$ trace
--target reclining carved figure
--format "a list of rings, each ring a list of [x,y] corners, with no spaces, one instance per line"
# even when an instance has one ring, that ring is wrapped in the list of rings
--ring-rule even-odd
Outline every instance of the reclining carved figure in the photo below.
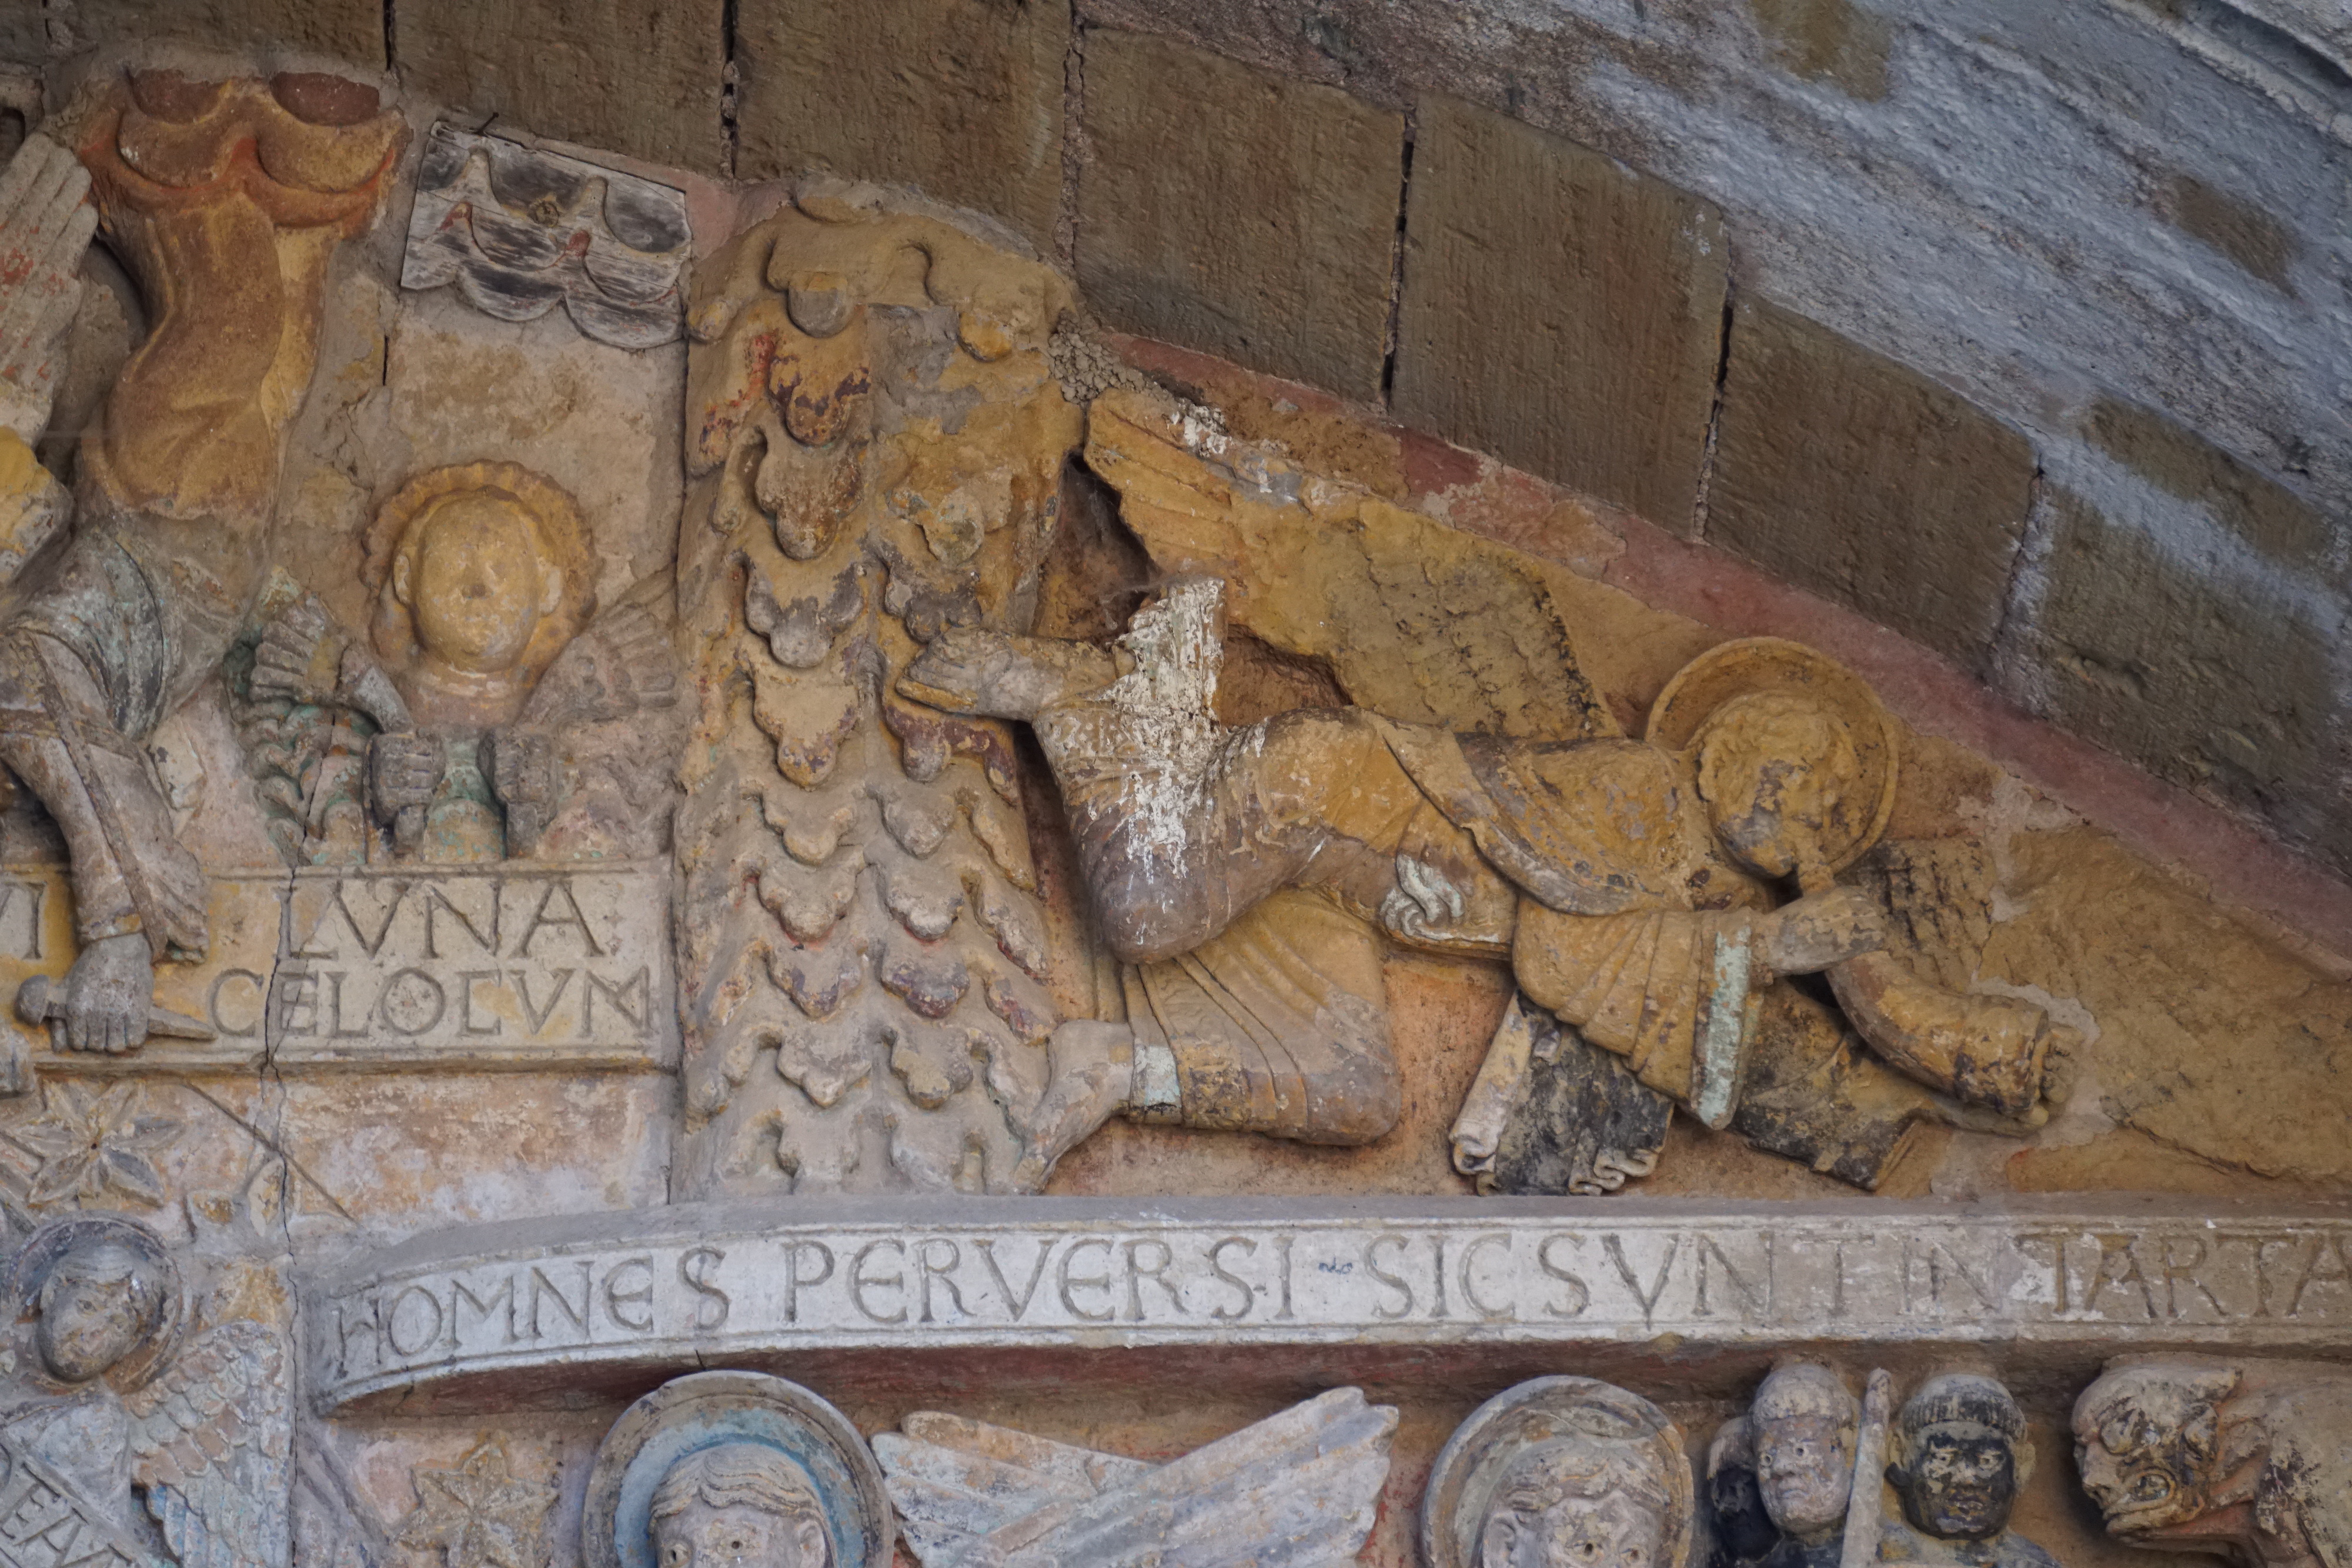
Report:
[[[1222,583],[1184,579],[1136,616],[1114,651],[965,629],[942,633],[900,680],[902,693],[954,711],[1030,721],[1061,785],[1097,919],[1126,973],[1127,1022],[1066,1025],[1055,1036],[1055,1087],[1036,1118],[1029,1157],[1044,1168],[1113,1114],[1346,1145],[1378,1139],[1398,1118],[1402,1089],[1390,1049],[1380,962],[1388,945],[1511,961],[1523,992],[1712,1127],[1725,1125],[1737,1103],[1755,998],[1780,976],[1826,971],[1884,1059],[1939,1090],[2015,1115],[2040,1096],[2050,1034],[2038,1009],[1942,994],[1871,963],[1881,938],[1873,903],[1832,877],[1875,840],[1892,806],[1893,731],[1873,695],[1851,673],[1793,643],[1758,640],[1717,648],[1680,674],[1654,708],[1648,738],[1547,743],[1463,737],[1354,708],[1302,709],[1229,730],[1210,716],[1221,645]],[[1774,886],[1790,880],[1800,895],[1775,906]]]

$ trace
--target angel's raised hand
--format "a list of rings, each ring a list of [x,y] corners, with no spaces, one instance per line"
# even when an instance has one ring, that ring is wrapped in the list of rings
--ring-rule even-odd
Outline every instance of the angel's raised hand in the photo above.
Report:
[[[89,176],[75,155],[40,134],[29,135],[0,176],[0,421],[29,443],[46,427],[60,373],[60,344],[80,302],[79,268],[96,227],[98,214],[89,200]]]

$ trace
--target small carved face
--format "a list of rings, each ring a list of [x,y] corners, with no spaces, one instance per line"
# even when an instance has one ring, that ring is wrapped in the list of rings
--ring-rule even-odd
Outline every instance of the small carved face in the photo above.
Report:
[[[543,615],[553,613],[562,601],[562,576],[545,561],[533,519],[516,501],[494,490],[458,494],[435,507],[416,526],[416,541],[394,558],[391,591],[411,611],[419,641],[431,654],[461,670],[494,674],[510,669],[527,650]]]
[[[2005,1530],[2017,1493],[2018,1479],[2013,1447],[2003,1435],[1969,1423],[1929,1427],[1916,1438],[1907,1470],[1895,1474],[1909,1521],[1928,1534],[1947,1540],[1985,1540]]]
[[[656,1568],[826,1568],[827,1549],[822,1526],[811,1519],[787,1517],[753,1503],[739,1502],[718,1506],[698,1500],[679,1512],[655,1521],[653,1531]]]
[[[1764,1507],[1755,1469],[1747,1465],[1725,1464],[1708,1478],[1708,1497],[1718,1542],[1735,1559],[1748,1560],[1762,1558],[1777,1540],[1777,1530]]]
[[[148,1331],[150,1314],[131,1280],[114,1268],[89,1268],[70,1252],[54,1266],[41,1291],[35,1341],[42,1360],[55,1378],[76,1385],[100,1376],[138,1348]]]
[[[1563,1496],[1538,1511],[1503,1510],[1489,1520],[1483,1534],[1480,1568],[1659,1568],[1664,1547],[1664,1527],[1655,1511],[1617,1490],[1600,1497]]]
[[[2219,1424],[2210,1406],[2201,1407],[2189,1421],[2168,1427],[2138,1400],[2126,1396],[2095,1410],[2078,1411],[2075,1419],[2078,1466],[2084,1489],[2100,1509],[2111,1533],[2138,1532],[2186,1522],[2203,1511],[2204,1466],[2200,1458],[2213,1453]]]
[[[1783,1415],[1757,1420],[1758,1485],[1767,1512],[1783,1531],[1801,1535],[1831,1528],[1843,1519],[1851,1491],[1853,1431],[1850,1426],[1834,1416],[1811,1415]]]

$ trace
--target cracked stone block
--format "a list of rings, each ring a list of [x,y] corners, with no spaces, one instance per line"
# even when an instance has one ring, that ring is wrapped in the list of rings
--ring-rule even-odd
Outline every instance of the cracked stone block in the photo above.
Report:
[[[1410,190],[1393,404],[1398,418],[1688,533],[1696,494],[1719,355],[1727,254],[1719,214],[1709,204],[1588,149],[1466,103],[1437,97],[1421,103]]]
[[[497,5],[404,5],[393,8],[395,55],[404,84],[471,116],[467,130],[520,130],[704,172],[722,172],[724,151],[720,106],[725,57],[722,0],[667,0],[657,7],[619,0],[504,0]]]
[[[1119,32],[1096,32],[1085,41],[1086,136],[1092,152],[1077,184],[1076,272],[1087,301],[1113,327],[1206,350],[1255,368],[1369,401],[1381,392],[1405,122],[1332,88],[1289,80],[1168,40]]]
[[[748,180],[771,178],[817,166],[850,176],[914,185],[933,198],[996,215],[1042,248],[1050,246],[1061,193],[1068,11],[1060,5],[991,4],[984,0],[871,0],[847,6],[819,0],[746,0],[738,15],[736,59],[740,71],[738,175]]]
[[[378,71],[385,68],[383,11],[379,0],[72,0],[49,6],[49,43],[58,54],[91,47],[170,38],[189,40],[215,47],[256,45],[323,54]],[[0,20],[0,39],[11,36],[6,23]],[[44,7],[27,3],[22,9],[38,14]]]
[[[2036,470],[2035,452],[2028,440],[1919,371],[1881,357],[1790,311],[1758,300],[1740,304],[1733,328],[1705,536],[1801,587],[1846,605],[1972,670],[1981,670],[2001,615]]]
[[[2043,600],[2027,644],[2048,712],[2065,727],[2166,778],[2261,817],[2291,837],[2316,846],[2340,864],[2352,863],[2352,822],[2344,812],[2342,703],[2332,682],[2334,628],[2261,581],[2237,582],[2060,488],[2053,493],[2056,528]]]

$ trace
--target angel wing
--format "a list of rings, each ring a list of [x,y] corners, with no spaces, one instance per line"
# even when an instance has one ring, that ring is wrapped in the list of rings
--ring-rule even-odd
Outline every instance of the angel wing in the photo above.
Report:
[[[1369,1406],[1358,1388],[1328,1392],[1161,1467],[1102,1454],[953,1416],[922,1414],[874,1441],[908,1546],[925,1568],[1115,1568],[1149,1563],[1158,1568],[1337,1568],[1354,1560],[1371,1531],[1397,1416],[1392,1408]]]
[[[1544,563],[1355,487],[1305,471],[1275,446],[1235,440],[1206,423],[1207,411],[1183,408],[1158,394],[1119,390],[1101,397],[1089,409],[1087,464],[1120,494],[1120,515],[1162,571],[1215,573],[1229,580],[1228,617],[1278,651],[1325,664],[1351,702],[1395,719],[1522,738],[1572,740],[1622,733],[1580,667],[1570,629],[1547,582]]]
[[[237,1320],[206,1331],[174,1358],[161,1376],[126,1400],[131,1416],[135,1479],[180,1568],[284,1568],[289,1557],[291,1406],[288,1348],[281,1333],[259,1322]]]
[[[559,655],[534,688],[520,717],[523,724],[550,727],[606,722],[650,708],[668,708],[676,704],[679,690],[678,664],[667,626],[672,591],[670,573],[666,570],[643,580],[617,603],[595,618]]]

